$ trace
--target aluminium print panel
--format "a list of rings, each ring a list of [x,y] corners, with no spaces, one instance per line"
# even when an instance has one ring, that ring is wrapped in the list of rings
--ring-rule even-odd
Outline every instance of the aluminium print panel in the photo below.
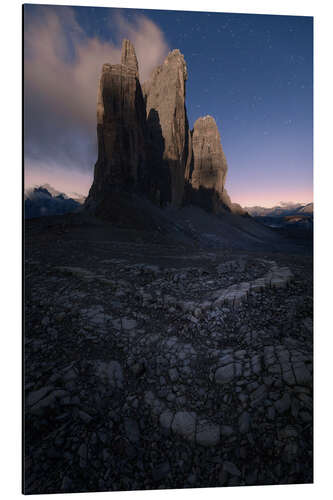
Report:
[[[29,494],[313,483],[313,375],[313,244],[312,159],[313,19],[309,17],[34,5],[24,5],[24,317],[23,493]]]

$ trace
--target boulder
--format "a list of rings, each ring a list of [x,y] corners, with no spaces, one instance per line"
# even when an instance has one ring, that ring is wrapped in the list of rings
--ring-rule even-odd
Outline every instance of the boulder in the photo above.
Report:
[[[196,435],[196,440],[197,444],[208,447],[210,446],[214,446],[218,444],[220,440],[220,427],[213,423],[206,420],[199,420],[197,424]]]
[[[172,424],[172,431],[177,434],[190,441],[195,441],[196,418],[196,414],[194,412],[182,411],[178,411],[175,415]]]

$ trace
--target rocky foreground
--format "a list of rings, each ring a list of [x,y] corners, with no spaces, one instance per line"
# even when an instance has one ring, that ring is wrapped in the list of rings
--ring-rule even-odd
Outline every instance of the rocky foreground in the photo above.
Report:
[[[26,225],[25,356],[25,493],[42,493],[298,483],[312,482],[312,256],[303,254],[234,249],[215,244],[205,248],[196,238],[180,243],[175,236],[152,231],[120,230],[103,223],[90,223],[64,217],[31,221]]]

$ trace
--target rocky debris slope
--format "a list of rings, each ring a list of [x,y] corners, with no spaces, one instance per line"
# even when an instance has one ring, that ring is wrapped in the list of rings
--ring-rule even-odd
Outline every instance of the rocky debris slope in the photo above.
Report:
[[[111,196],[112,190],[116,187],[121,188],[139,185],[144,182],[146,157],[145,122],[145,107],[141,88],[138,76],[138,66],[134,48],[128,40],[123,40],[121,64],[104,64],[102,70],[98,91],[97,114],[98,158],[95,167],[94,180],[86,202],[87,208],[102,205],[105,199]]]
[[[156,182],[164,203],[170,202],[172,206],[180,206],[183,200],[186,163],[189,155],[189,130],[185,102],[185,86],[187,78],[187,67],[183,56],[177,48],[169,53],[163,64],[154,71],[151,78],[144,86],[147,117],[147,126],[154,157],[156,159],[156,147],[159,151],[160,158],[157,164],[153,163],[151,175]]]
[[[234,250],[193,248],[167,243],[162,239],[135,237],[119,231],[118,238],[110,238],[110,232],[91,234],[92,228],[74,228],[59,239],[58,233],[28,233],[26,261],[26,328],[25,343],[26,437],[26,491],[30,493],[191,487],[312,482],[312,260],[306,257],[243,252]],[[260,279],[263,286],[252,286],[242,302],[217,301],[204,308],[204,301],[243,283],[258,283]],[[274,274],[281,279],[282,287],[273,286]]]

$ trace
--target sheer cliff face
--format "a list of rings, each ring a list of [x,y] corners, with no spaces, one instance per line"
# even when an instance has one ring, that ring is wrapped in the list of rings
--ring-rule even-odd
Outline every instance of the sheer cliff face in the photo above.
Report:
[[[146,122],[144,101],[138,75],[138,66],[134,48],[128,40],[123,40],[121,64],[112,65],[107,63],[103,65],[98,91],[97,112],[98,158],[95,166],[94,181],[89,194],[89,199],[97,201],[103,198],[107,189],[116,186],[127,186],[136,185],[142,181],[146,161],[145,144],[145,130]]]
[[[170,52],[163,64],[154,71],[150,80],[143,85],[146,103],[147,121],[147,127],[153,156],[151,176],[162,176],[164,184],[161,188],[163,192],[161,197],[168,198],[164,201],[176,206],[180,206],[183,200],[185,172],[189,151],[189,130],[185,102],[185,85],[187,78],[187,70],[184,58],[178,49]]]

